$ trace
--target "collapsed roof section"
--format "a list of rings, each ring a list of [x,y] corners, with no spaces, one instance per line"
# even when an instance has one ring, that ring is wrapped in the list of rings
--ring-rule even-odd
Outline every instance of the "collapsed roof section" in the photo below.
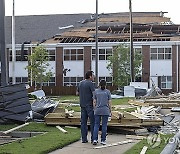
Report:
[[[164,12],[156,13],[148,12],[137,13],[139,12],[133,14],[133,40],[136,41],[163,41],[180,40],[180,25],[174,25],[170,20],[170,18],[164,17]],[[130,32],[129,17],[127,13],[117,13],[115,14],[103,14],[99,16],[98,23],[98,41],[101,42],[128,42],[130,39]],[[86,22],[81,22],[82,26],[81,27],[72,29],[61,34],[56,35],[50,39],[45,41],[44,43],[76,43],[91,42],[95,42],[95,33],[96,31],[95,26],[95,22],[94,18],[91,18],[91,20],[86,20]]]

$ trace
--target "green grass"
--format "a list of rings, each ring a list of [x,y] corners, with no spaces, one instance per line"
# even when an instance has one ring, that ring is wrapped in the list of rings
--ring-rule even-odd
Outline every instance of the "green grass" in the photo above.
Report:
[[[144,146],[147,146],[148,148],[146,152],[146,154],[160,154],[162,150],[163,150],[167,143],[166,144],[165,140],[172,137],[174,135],[160,135],[161,137],[161,141],[160,145],[154,148],[152,148],[152,146],[148,144],[146,139],[144,139],[135,145],[130,149],[123,154],[139,154]]]
[[[126,98],[116,99],[112,99],[112,105],[129,105],[128,102],[128,100],[133,99],[135,98],[124,97]]]
[[[116,99],[112,99],[112,105],[129,105],[128,102],[129,99],[133,99],[135,98],[131,98],[125,97],[126,98]],[[64,100],[68,100],[72,101],[76,100],[74,101],[79,101],[79,97],[77,96],[69,95],[71,96],[61,96],[59,100],[59,102],[60,102]],[[74,110],[76,112],[80,112],[80,107],[76,106],[71,106],[73,107],[63,107],[66,108],[69,110]],[[121,109],[117,111],[121,111],[121,112],[124,111],[130,112],[135,110],[137,108],[126,108],[128,109],[123,109],[121,110]]]
[[[74,100],[79,101],[79,96],[71,95],[63,95],[65,96],[60,96],[60,99],[58,100]]]
[[[52,151],[65,146],[80,139],[80,131],[77,127],[77,129],[69,128],[65,128],[68,132],[69,133],[65,134],[58,130],[56,127],[52,126],[47,126],[43,123],[30,123],[29,125],[22,128],[17,131],[31,131],[48,132],[42,135],[38,135],[34,137],[29,138],[3,145],[0,146],[0,153],[6,153],[11,154],[9,153],[16,154],[45,154]],[[14,127],[17,125],[1,125],[0,130],[6,130]]]

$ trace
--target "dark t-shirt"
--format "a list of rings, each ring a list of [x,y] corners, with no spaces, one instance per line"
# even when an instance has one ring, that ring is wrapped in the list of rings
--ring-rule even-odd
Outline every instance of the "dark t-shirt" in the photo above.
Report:
[[[88,79],[84,80],[80,82],[77,90],[78,90],[80,98],[80,106],[82,107],[93,106],[93,91],[95,91],[94,85],[93,84],[91,80],[86,80]]]
[[[97,100],[96,101],[95,112],[94,110],[95,115],[110,115],[109,100],[111,100],[111,95],[110,91],[106,89],[102,90],[100,89],[96,89],[93,96],[93,99]]]

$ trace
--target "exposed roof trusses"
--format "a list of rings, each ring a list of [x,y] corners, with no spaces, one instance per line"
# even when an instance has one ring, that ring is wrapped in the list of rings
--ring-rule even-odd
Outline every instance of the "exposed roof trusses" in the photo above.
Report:
[[[159,14],[157,12],[155,13],[147,13],[143,12],[145,13],[134,13],[133,16],[133,37],[134,41],[161,41],[180,40],[180,25],[175,25],[171,22],[169,18],[163,16],[163,12]],[[130,39],[130,33],[129,18],[128,14],[124,13],[125,14],[118,13],[116,14],[106,14],[99,16],[98,21],[98,41],[101,42],[128,42]],[[81,27],[75,28],[65,32],[61,34],[59,34],[50,39],[52,43],[52,41],[60,43],[76,43],[91,42],[95,42],[96,29],[95,26],[95,20],[87,20],[87,22],[83,22]],[[49,43],[49,39],[47,41],[43,43]]]
[[[134,41],[170,41],[172,37],[177,37],[177,35],[179,40],[180,35],[180,25],[154,25],[138,24],[134,24],[133,27],[133,37]],[[129,24],[123,24],[125,25],[109,26],[99,26],[98,29],[98,38],[99,42],[125,42],[129,41],[130,34],[130,29]],[[91,42],[95,42],[95,27],[83,27],[85,28],[70,31],[68,32],[63,33],[62,35],[58,35],[54,36],[53,40],[60,43],[74,43]]]

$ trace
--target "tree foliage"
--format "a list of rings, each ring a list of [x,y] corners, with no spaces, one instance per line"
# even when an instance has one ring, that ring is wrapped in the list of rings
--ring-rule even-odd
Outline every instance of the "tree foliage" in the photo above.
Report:
[[[53,75],[52,71],[51,73],[52,68],[50,69],[47,68],[51,65],[48,62],[49,58],[48,57],[48,51],[42,46],[39,46],[35,47],[32,54],[28,56],[28,63],[29,63],[26,69],[28,69],[29,78],[35,83],[35,87],[36,87],[38,82],[40,84],[40,88],[42,88],[42,83],[45,82],[49,81],[50,79]]]
[[[109,62],[107,66],[107,67],[109,70],[113,70],[112,72],[113,80],[113,84],[119,87],[123,87],[124,86],[129,85],[131,77],[130,79],[130,74],[131,76],[130,67],[130,50],[129,46],[124,45],[120,44],[113,52],[113,55],[109,57]],[[141,72],[142,56],[140,52],[135,52],[134,55],[134,71],[135,77],[141,76],[140,75]]]

